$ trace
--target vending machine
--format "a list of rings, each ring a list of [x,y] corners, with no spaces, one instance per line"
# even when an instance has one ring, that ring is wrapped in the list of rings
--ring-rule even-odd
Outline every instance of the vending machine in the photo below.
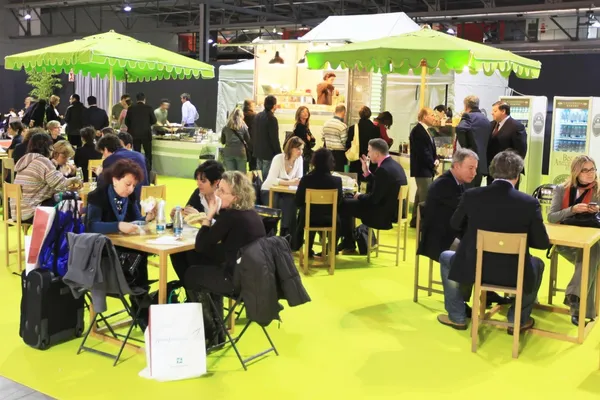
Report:
[[[571,161],[578,155],[585,154],[598,158],[600,154],[600,98],[590,97],[577,98],[573,97],[554,97],[554,104],[550,165],[549,171],[552,184],[562,184],[570,174]]]
[[[541,174],[542,170],[544,139],[544,135],[548,100],[543,96],[512,96],[510,97],[501,97],[500,100],[505,102],[510,105],[511,111],[511,117],[519,121],[525,126],[527,134],[527,153],[524,161],[525,165],[525,175],[522,175],[519,186],[519,190],[532,195],[536,188],[540,186],[542,182]]]

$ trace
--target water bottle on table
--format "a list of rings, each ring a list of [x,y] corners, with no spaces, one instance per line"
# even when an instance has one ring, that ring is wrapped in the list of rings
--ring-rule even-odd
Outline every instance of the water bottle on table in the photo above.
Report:
[[[165,233],[166,226],[165,205],[165,201],[161,200],[158,205],[157,220],[156,226],[157,232],[157,234],[161,235]]]
[[[183,218],[182,211],[180,206],[177,206],[176,209],[173,221],[173,225],[174,235],[177,239],[182,237],[183,229],[183,222],[184,224]]]

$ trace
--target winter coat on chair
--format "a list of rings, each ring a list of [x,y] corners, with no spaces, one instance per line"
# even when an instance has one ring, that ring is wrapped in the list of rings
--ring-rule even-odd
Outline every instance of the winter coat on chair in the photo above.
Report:
[[[242,249],[234,277],[235,292],[240,294],[245,305],[248,318],[262,326],[267,326],[274,320],[280,320],[279,313],[283,307],[279,304],[278,299],[285,299],[290,307],[301,305],[311,300],[302,283],[294,262],[289,243],[282,237],[274,236],[258,239]]]

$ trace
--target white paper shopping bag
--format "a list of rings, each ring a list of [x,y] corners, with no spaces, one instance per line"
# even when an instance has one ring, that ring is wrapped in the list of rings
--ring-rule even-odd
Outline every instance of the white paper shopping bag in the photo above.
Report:
[[[161,381],[167,381],[187,379],[198,377],[206,373],[206,354],[202,307],[201,303],[177,303],[175,304],[152,305],[149,312],[150,318],[145,337],[146,345],[147,368],[139,374],[141,376]]]

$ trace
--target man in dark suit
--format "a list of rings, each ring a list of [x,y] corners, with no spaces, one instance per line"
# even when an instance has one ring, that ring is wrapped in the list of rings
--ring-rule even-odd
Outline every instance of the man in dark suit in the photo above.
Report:
[[[263,178],[266,179],[274,156],[281,153],[281,146],[279,136],[279,130],[278,121],[274,114],[277,100],[274,96],[270,95],[264,99],[264,110],[256,115],[254,119],[254,123],[252,141],[253,154],[256,158],[257,162],[257,168],[262,171]]]
[[[477,176],[469,183],[465,184],[465,188],[477,187],[481,186],[482,177],[488,174],[488,162],[487,155],[488,143],[490,138],[491,126],[490,122],[484,114],[479,110],[479,97],[471,95],[464,98],[464,107],[465,111],[456,129],[457,140],[461,148],[469,149],[475,152],[479,158],[477,172]]]
[[[478,157],[474,151],[466,149],[459,149],[453,154],[452,167],[433,182],[429,189],[427,200],[423,209],[421,227],[422,236],[419,245],[417,254],[425,256],[437,262],[442,251],[449,250],[459,233],[449,223],[458,206],[461,197],[465,190],[465,185],[471,182],[477,175]]]
[[[461,285],[471,285],[475,282],[477,230],[482,230],[505,233],[526,233],[528,242],[525,264],[521,322],[521,331],[532,328],[535,322],[530,316],[541,283],[544,265],[541,259],[530,256],[529,247],[543,250],[551,246],[542,218],[539,201],[514,189],[523,168],[523,160],[519,155],[511,151],[505,151],[496,155],[492,161],[490,171],[495,180],[492,184],[485,187],[472,189],[464,193],[451,222],[453,228],[463,233],[457,252],[447,251],[440,255],[441,274],[444,287],[445,307],[448,314],[438,315],[438,321],[455,329],[463,330],[467,329],[466,312]],[[516,286],[517,270],[517,256],[500,254],[485,253],[483,257],[483,272],[482,281],[488,284],[504,286]],[[508,312],[508,322],[514,322],[514,306]],[[513,334],[510,327],[508,333]]]
[[[146,104],[146,99],[144,93],[138,93],[136,96],[136,104],[131,106],[127,111],[125,119],[125,124],[128,128],[128,132],[133,136],[133,147],[136,152],[141,152],[143,146],[147,169],[149,174],[152,168],[152,127],[157,121],[152,107]]]
[[[97,106],[97,100],[95,96],[90,96],[87,98],[88,106],[88,122],[96,131],[100,131],[104,128],[109,126],[109,121],[108,116],[105,110],[101,109]]]
[[[410,176],[415,178],[417,189],[415,196],[412,218],[410,222],[410,227],[415,227],[416,223],[417,205],[421,202],[425,202],[429,188],[436,173],[436,169],[439,164],[437,157],[437,153],[436,146],[432,137],[427,130],[432,126],[435,120],[435,115],[432,109],[428,108],[422,108],[418,114],[418,123],[412,130],[409,135],[410,149]]]
[[[69,142],[74,146],[79,147],[81,146],[81,141],[80,130],[88,124],[87,113],[87,109],[80,101],[80,96],[77,94],[73,94],[70,98],[71,105],[68,107],[64,119],[66,123],[66,131]]]
[[[525,128],[522,123],[510,117],[510,105],[501,101],[499,101],[493,104],[492,111],[492,116],[494,120],[492,123],[492,132],[487,149],[487,159],[489,163],[499,153],[506,150],[511,149],[517,153],[524,161],[527,153],[527,134]],[[493,181],[493,177],[488,176],[488,185]],[[515,187],[519,188],[518,181]],[[526,171],[523,169],[523,175]]]
[[[337,189],[338,195],[338,210],[336,223],[339,225],[339,211],[343,200],[342,179],[331,174],[335,164],[334,157],[331,150],[325,148],[321,148],[314,152],[311,162],[313,169],[306,175],[301,178],[295,197],[296,205],[299,210],[295,234],[292,241],[292,249],[295,251],[300,249],[303,243],[306,212],[306,189],[327,190]],[[310,225],[313,227],[325,227],[332,226],[332,207],[329,205],[311,205]],[[316,232],[309,232],[309,255],[313,254],[312,247]]]
[[[354,254],[356,245],[353,235],[353,226],[354,218],[360,218],[363,224],[374,229],[388,230],[392,228],[392,224],[395,219],[398,208],[398,198],[400,187],[408,184],[405,173],[398,162],[389,157],[389,145],[381,138],[370,140],[368,147],[368,158],[363,155],[361,161],[363,174],[367,180],[367,194],[356,194],[354,199],[344,199],[342,206],[341,234],[343,238],[341,249],[345,254]],[[377,168],[373,174],[369,170],[369,163],[377,164]]]

